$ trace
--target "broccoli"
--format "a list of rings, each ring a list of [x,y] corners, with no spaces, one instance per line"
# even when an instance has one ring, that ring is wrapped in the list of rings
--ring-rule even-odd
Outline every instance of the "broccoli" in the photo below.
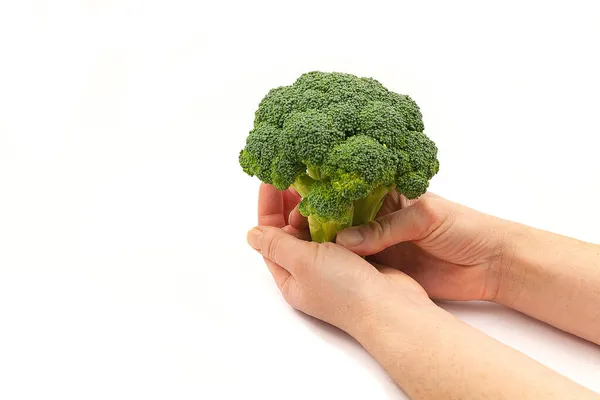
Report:
[[[271,89],[260,103],[255,115],[254,126],[246,140],[246,145],[239,155],[239,163],[246,173],[282,190],[292,187],[303,198],[298,207],[301,214],[307,217],[312,240],[318,242],[333,241],[338,231],[350,226],[362,224],[374,219],[388,193],[394,188],[411,200],[426,192],[430,180],[439,170],[436,145],[423,133],[424,125],[419,107],[410,97],[389,91],[376,80],[337,72],[329,73],[314,71],[302,75],[291,85]]]

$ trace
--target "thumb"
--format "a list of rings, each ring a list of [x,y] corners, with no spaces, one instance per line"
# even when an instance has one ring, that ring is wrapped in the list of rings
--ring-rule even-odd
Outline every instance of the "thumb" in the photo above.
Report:
[[[364,225],[350,228],[338,233],[336,242],[357,254],[365,256],[377,253],[389,247],[402,242],[422,240],[439,227],[446,218],[442,200],[435,197],[424,197],[415,203],[405,208],[376,219]]]
[[[315,247],[316,243],[309,242],[302,240],[279,228],[263,226],[252,228],[248,235],[248,241],[250,245],[264,257],[274,263],[280,266],[293,275],[307,263],[307,259],[315,255],[316,251]]]

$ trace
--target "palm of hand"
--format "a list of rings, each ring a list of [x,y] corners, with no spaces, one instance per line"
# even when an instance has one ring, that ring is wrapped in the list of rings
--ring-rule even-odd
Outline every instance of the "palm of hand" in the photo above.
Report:
[[[398,270],[409,276],[424,288],[429,297],[442,300],[491,300],[495,296],[498,278],[498,269],[495,261],[500,257],[498,233],[489,228],[497,225],[488,220],[494,218],[455,204],[431,194],[427,194],[416,201],[410,201],[393,191],[386,199],[378,215],[380,217],[413,206],[418,202],[425,214],[430,214],[427,218],[436,228],[423,239],[399,243],[366,258],[379,269]],[[278,227],[297,237],[308,240],[310,236],[305,218],[300,215],[296,207],[301,198],[291,190],[279,192],[268,185],[264,185],[259,201],[259,224]]]
[[[375,263],[371,264],[349,250],[333,243],[307,243],[300,245],[303,241],[285,239],[285,244],[281,235],[274,239],[272,235],[267,242],[272,245],[256,248],[262,252],[267,265],[286,301],[295,308],[315,317],[333,324],[345,330],[353,323],[352,318],[343,318],[347,309],[368,309],[367,304],[372,304],[382,297],[392,297],[419,305],[426,305],[430,302],[423,288],[411,278],[397,269],[389,268]],[[299,239],[309,240],[310,236],[306,220],[299,213],[296,207],[301,198],[292,190],[280,191],[269,185],[263,184],[259,192],[258,213],[259,226],[278,228]],[[275,253],[279,253],[279,257],[275,257]],[[280,264],[275,263],[276,258]]]
[[[370,261],[400,270],[416,280],[426,291],[430,297],[442,300],[491,300],[496,292],[495,286],[498,276],[495,260],[499,257],[498,233],[482,227],[494,225],[480,219],[493,218],[449,202],[434,195],[428,194],[418,200],[428,202],[426,209],[433,213],[432,220],[438,226],[424,239],[397,244],[367,258]],[[408,201],[393,191],[388,197],[377,216],[381,217],[404,208],[414,206],[418,201]]]

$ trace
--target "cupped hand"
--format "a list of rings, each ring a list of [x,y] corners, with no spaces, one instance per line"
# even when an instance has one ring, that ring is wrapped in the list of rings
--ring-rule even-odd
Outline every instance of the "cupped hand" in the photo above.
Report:
[[[277,191],[273,186],[262,184],[259,193],[259,225],[248,232],[248,243],[263,256],[268,268],[286,301],[293,307],[307,314],[336,326],[351,334],[366,320],[377,317],[378,313],[389,312],[388,307],[428,307],[434,305],[421,286],[405,274],[396,269],[369,263],[361,257],[339,245],[332,243],[317,243],[308,241],[309,235],[305,222],[297,212],[292,212],[300,199],[298,195],[290,191]]]
[[[362,226],[350,228],[339,233],[336,239],[337,243],[372,261],[392,267],[404,272],[418,282],[427,292],[431,298],[443,300],[494,300],[499,288],[504,256],[502,235],[507,222],[454,203],[433,194],[428,193],[415,201],[410,201],[393,191],[387,198],[376,220]]]

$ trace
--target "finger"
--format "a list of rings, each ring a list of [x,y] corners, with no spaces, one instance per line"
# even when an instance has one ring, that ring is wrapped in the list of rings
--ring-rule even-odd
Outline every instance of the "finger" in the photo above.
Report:
[[[444,201],[433,197],[425,197],[408,207],[376,219],[365,225],[351,228],[338,232],[336,242],[360,255],[369,255],[377,253],[389,247],[402,242],[422,240],[439,227],[444,221],[447,215],[444,210]]]
[[[427,192],[420,197],[415,199],[409,199],[403,195],[399,193],[399,205],[400,207],[398,209],[406,208],[414,204],[420,200],[421,199],[428,197],[434,197],[438,198],[440,197],[430,192]]]
[[[282,192],[278,191],[274,186],[262,183],[259,190],[258,205],[258,224],[268,226],[282,227],[286,225],[284,214],[284,208]]]
[[[290,225],[288,225],[283,228],[282,229],[286,232],[296,237],[301,240],[310,241],[311,237],[310,238],[310,233],[308,229],[298,229]]]
[[[401,200],[400,196],[396,190],[392,190],[386,197],[381,208],[380,209],[377,214],[377,217],[381,217],[391,213],[401,208],[400,202]]]
[[[289,219],[290,213],[295,209],[298,204],[302,199],[298,193],[291,188],[289,188],[283,192],[283,214],[287,224],[290,224]]]
[[[314,257],[316,249],[314,243],[301,240],[279,228],[262,226],[256,227],[249,231],[247,240],[250,246],[261,253],[264,257],[294,274],[297,269],[308,262],[308,258]]]
[[[395,268],[390,267],[383,265],[379,265],[381,266],[375,266],[379,272],[390,278],[391,278],[395,280],[405,281],[411,278],[403,272]]]
[[[387,265],[372,261],[369,261],[371,265],[372,265],[381,273],[387,273],[392,270],[396,271],[400,271]]]
[[[402,209],[406,208],[413,204],[417,200],[410,200],[403,195],[400,195],[399,198],[399,203],[400,207],[398,208]]]
[[[291,211],[291,212],[289,216],[289,222],[288,220],[289,225],[290,225],[299,230],[305,230],[308,226],[308,222],[307,218],[302,215],[299,211],[297,207]]]

